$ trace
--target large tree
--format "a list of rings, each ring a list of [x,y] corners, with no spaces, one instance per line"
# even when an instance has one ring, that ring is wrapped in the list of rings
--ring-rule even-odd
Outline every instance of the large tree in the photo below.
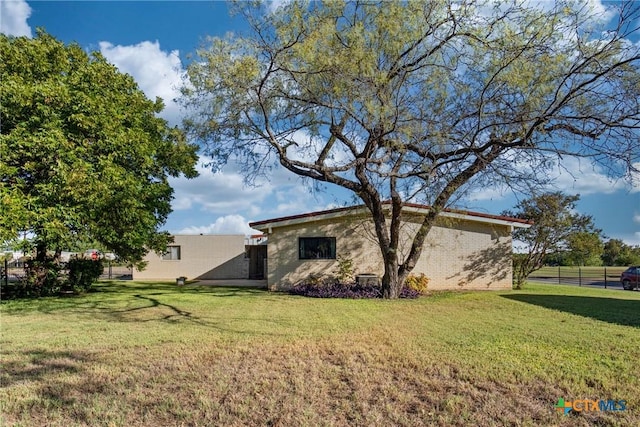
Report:
[[[602,265],[602,258],[604,247],[600,230],[594,231],[583,231],[575,233],[567,237],[567,250],[565,258],[569,265],[576,266],[595,266]]]
[[[594,244],[601,250],[601,230],[595,228],[592,216],[576,213],[576,203],[579,199],[579,195],[566,195],[560,192],[551,192],[535,196],[517,203],[516,210],[503,212],[506,215],[531,221],[533,225],[526,229],[515,229],[513,235],[514,239],[524,246],[525,251],[514,256],[514,287],[521,289],[529,274],[543,266],[545,260],[549,255],[560,254],[566,255],[566,251],[573,245],[576,250],[582,249],[581,253],[575,255],[580,263],[584,262],[586,249],[590,250]],[[597,243],[593,244],[594,239]]]
[[[209,39],[190,66],[183,99],[191,114],[185,127],[202,142],[217,168],[231,159],[244,163],[248,179],[267,172],[276,163],[302,177],[347,188],[361,199],[371,213],[385,268],[382,284],[385,297],[395,297],[421,254],[424,242],[439,214],[473,186],[496,184],[526,190],[543,184],[560,157],[576,156],[603,163],[613,175],[623,176],[632,172],[638,155],[640,118],[640,48],[627,39],[636,29],[639,4],[617,4],[613,27],[604,28],[587,3],[568,1],[550,3],[450,1],[366,2],[289,2],[272,12],[255,3],[239,3],[237,10],[247,18],[249,34]],[[405,255],[400,255],[402,207],[407,201],[431,204]]]
[[[25,237],[26,249],[35,248],[37,260],[43,261],[51,253],[58,254],[79,240],[96,241],[128,262],[139,262],[148,249],[163,250],[170,236],[158,230],[171,210],[172,190],[168,183],[168,176],[195,176],[196,146],[187,143],[182,132],[157,116],[163,109],[162,100],[148,100],[131,76],[121,73],[98,53],[88,54],[77,44],[66,45],[40,30],[35,38],[0,36],[0,130],[0,197],[2,209],[0,216],[0,239],[5,242]]]
[[[627,266],[640,264],[640,246],[632,246],[625,244],[621,239],[609,239],[604,245],[603,249],[602,260],[605,266]]]

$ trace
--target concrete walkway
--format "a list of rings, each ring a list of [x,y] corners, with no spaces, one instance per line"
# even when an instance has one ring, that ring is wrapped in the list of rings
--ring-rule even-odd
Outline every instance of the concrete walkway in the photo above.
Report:
[[[267,289],[267,280],[260,280],[238,279],[229,279],[227,280],[199,280],[190,284],[200,285],[204,286],[227,287],[252,288],[260,288]]]

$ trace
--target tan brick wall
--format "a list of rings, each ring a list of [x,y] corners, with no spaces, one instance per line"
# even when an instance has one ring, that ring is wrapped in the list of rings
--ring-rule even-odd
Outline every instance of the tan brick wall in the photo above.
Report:
[[[448,218],[442,218],[430,232],[422,254],[414,270],[415,274],[424,273],[430,280],[429,289],[510,289],[512,276],[511,263],[511,240],[510,227]],[[384,271],[382,259],[377,245],[372,222],[365,219],[346,216],[341,219],[317,221],[283,227],[274,228],[268,238],[268,284],[271,289],[285,289],[307,278],[311,275],[331,276],[337,270],[337,262],[333,260],[300,260],[298,256],[298,237],[336,237],[336,254],[352,258],[356,274],[373,273],[381,277]],[[408,232],[419,226],[407,216],[404,228]],[[401,248],[401,255],[406,254],[410,247],[409,239],[405,239]]]
[[[190,279],[241,279],[248,278],[249,260],[245,258],[244,235],[175,235],[173,246],[181,246],[181,260],[163,260],[160,255],[153,252],[148,253],[145,259],[148,263],[146,268],[142,272],[134,269],[133,276],[134,280],[174,280],[179,276],[184,276]]]

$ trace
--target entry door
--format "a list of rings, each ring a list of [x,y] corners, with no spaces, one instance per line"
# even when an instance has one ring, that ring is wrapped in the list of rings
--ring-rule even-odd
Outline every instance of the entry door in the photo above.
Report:
[[[249,251],[250,258],[249,271],[249,279],[261,280],[265,278],[265,274],[264,267],[265,263],[264,261],[267,257],[267,245],[258,245],[254,246],[250,246]]]

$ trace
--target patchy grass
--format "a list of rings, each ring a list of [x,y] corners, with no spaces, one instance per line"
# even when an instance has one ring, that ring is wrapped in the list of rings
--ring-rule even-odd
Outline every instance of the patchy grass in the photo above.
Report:
[[[560,286],[529,285],[524,291],[439,293],[416,300],[318,300],[258,290],[115,282],[98,284],[98,291],[84,296],[3,303],[1,307],[2,339],[1,403],[2,425],[231,425],[307,426],[374,425],[561,425],[640,425],[640,382],[637,363],[640,358],[640,293]],[[627,411],[557,414],[553,406],[558,399],[626,399]]]

